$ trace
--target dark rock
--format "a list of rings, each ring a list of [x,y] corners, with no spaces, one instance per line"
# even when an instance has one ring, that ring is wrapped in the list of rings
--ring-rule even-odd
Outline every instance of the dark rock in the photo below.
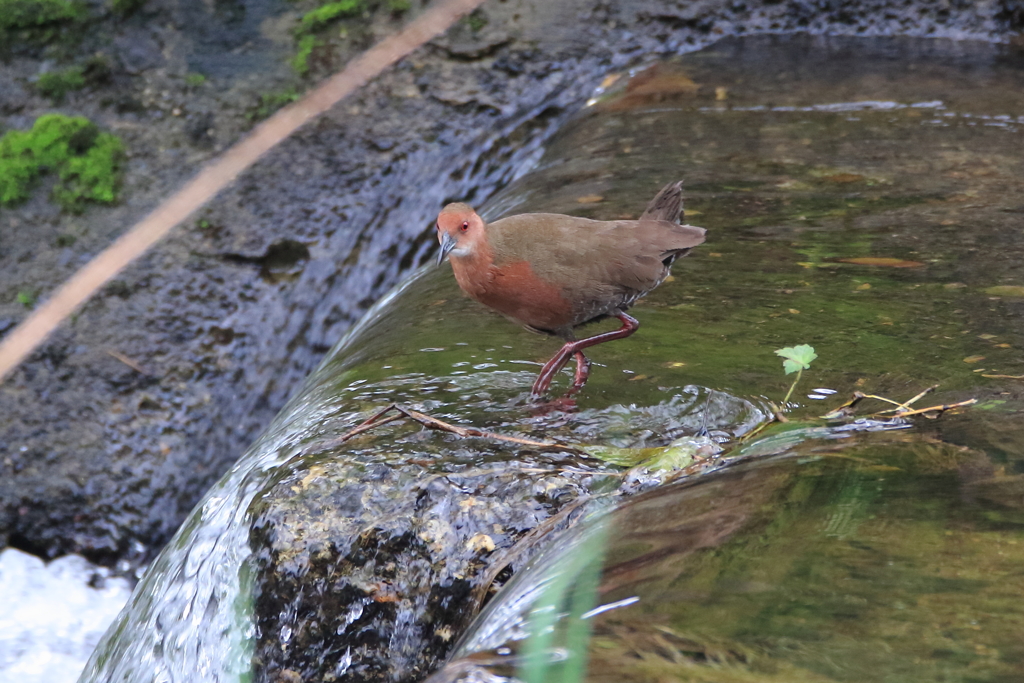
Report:
[[[416,447],[377,457],[397,464],[383,465],[375,477],[366,477],[364,451],[357,464],[332,453],[306,459],[256,499],[251,540],[257,566],[255,606],[259,634],[254,655],[258,681],[271,683],[288,671],[298,672],[301,680],[414,680],[422,677],[444,659],[476,608],[471,596],[483,581],[489,564],[539,523],[586,492],[590,479],[581,463],[569,461],[577,474],[562,473],[552,458],[539,456],[532,462],[515,461],[507,454],[492,454],[502,464],[479,473],[457,462],[446,467],[416,465]],[[525,562],[529,554],[517,558],[516,567]]]
[[[202,149],[211,149],[214,144],[214,124],[215,118],[213,112],[208,112],[191,116],[186,124],[186,133],[191,143],[196,146]]]
[[[127,73],[136,75],[165,63],[160,44],[151,35],[142,31],[135,31],[128,34],[115,38],[114,43],[117,56],[123,68]]]

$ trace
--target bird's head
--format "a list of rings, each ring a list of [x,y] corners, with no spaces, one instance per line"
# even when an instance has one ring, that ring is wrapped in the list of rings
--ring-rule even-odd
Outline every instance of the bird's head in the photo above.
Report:
[[[478,245],[486,240],[485,225],[482,218],[468,205],[461,203],[451,203],[444,207],[438,217],[436,225],[439,241],[441,246],[438,258],[439,265],[450,252],[453,256],[464,257],[477,251]]]

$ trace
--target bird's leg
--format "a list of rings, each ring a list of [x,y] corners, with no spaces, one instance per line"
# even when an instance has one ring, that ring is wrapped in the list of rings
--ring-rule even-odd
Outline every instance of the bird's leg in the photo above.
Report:
[[[581,388],[586,381],[589,371],[589,360],[581,353],[583,349],[605,342],[627,337],[634,333],[639,327],[639,322],[624,312],[620,311],[614,315],[624,324],[620,329],[600,334],[580,340],[567,342],[554,357],[544,365],[532,389],[532,395],[541,396],[549,387],[554,376],[567,362],[572,357],[577,354],[577,369],[573,387],[576,392]],[[585,366],[580,364],[580,357],[586,362]]]
[[[565,344],[542,368],[531,390],[532,395],[537,396],[541,396],[548,388],[555,375],[577,351],[573,347],[578,342],[572,341]]]
[[[574,393],[583,387],[588,378],[591,362],[581,351],[577,351],[575,355],[576,365],[576,370],[573,385],[571,392]]]

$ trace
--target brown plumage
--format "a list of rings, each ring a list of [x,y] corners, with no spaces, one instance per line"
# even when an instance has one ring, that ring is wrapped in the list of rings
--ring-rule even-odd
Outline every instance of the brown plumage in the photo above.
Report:
[[[678,223],[682,213],[681,181],[665,186],[638,220],[599,221],[556,214],[524,214],[505,218],[488,225],[467,204],[448,204],[441,212],[436,225],[441,246],[439,262],[448,254],[458,283],[468,295],[530,329],[561,337],[567,343],[544,367],[533,387],[533,394],[542,394],[567,360],[575,355],[577,366],[572,392],[578,391],[586,381],[590,363],[582,353],[583,348],[633,334],[639,323],[624,312],[638,299],[659,285],[669,275],[671,263],[704,241],[705,229]],[[621,329],[576,341],[574,327],[611,315],[624,323]]]

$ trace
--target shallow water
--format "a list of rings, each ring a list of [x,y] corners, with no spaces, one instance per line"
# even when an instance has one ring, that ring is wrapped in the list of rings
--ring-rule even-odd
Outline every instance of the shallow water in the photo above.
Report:
[[[684,483],[664,528],[624,509],[619,540],[613,537],[602,599],[641,598],[633,621],[600,623],[592,647],[612,656],[591,674],[655,680],[665,675],[707,680],[908,680],[908,666],[923,680],[1009,680],[1020,672],[1021,608],[1012,561],[1022,534],[1024,459],[1019,388],[1022,362],[1021,190],[1024,69],[1017,54],[991,45],[909,40],[832,40],[798,37],[733,40],[613,84],[553,141],[539,167],[481,209],[488,218],[519,211],[556,211],[605,218],[637,216],[662,183],[684,178],[689,221],[710,229],[708,242],[674,267],[674,277],[635,307],[642,329],[630,339],[593,348],[594,369],[575,412],[533,411],[526,398],[536,372],[558,343],[522,331],[460,296],[447,267],[421,272],[373,310],[333,353],[262,439],[209,495],[155,565],[83,680],[233,680],[246,672],[251,644],[249,505],[304,460],[292,457],[343,432],[368,411],[395,401],[410,403],[438,417],[487,429],[614,450],[659,447],[706,427],[732,458],[764,461]],[[917,405],[979,399],[975,408],[931,422],[812,421],[858,390],[905,400],[936,383],[940,388]],[[361,450],[407,464],[416,450],[441,456],[438,466],[474,452],[458,442],[402,425],[375,431],[383,445]],[[799,429],[765,431],[736,446],[764,423],[789,386],[775,348],[811,343],[819,355],[787,409]],[[693,514],[693,499],[735,514],[681,530],[673,524]],[[682,552],[651,552],[684,533],[701,537]],[[500,618],[483,648],[518,634]],[[993,627],[993,637],[970,639],[978,624]],[[974,607],[988,616],[955,622]],[[630,546],[642,530],[653,537]]]

